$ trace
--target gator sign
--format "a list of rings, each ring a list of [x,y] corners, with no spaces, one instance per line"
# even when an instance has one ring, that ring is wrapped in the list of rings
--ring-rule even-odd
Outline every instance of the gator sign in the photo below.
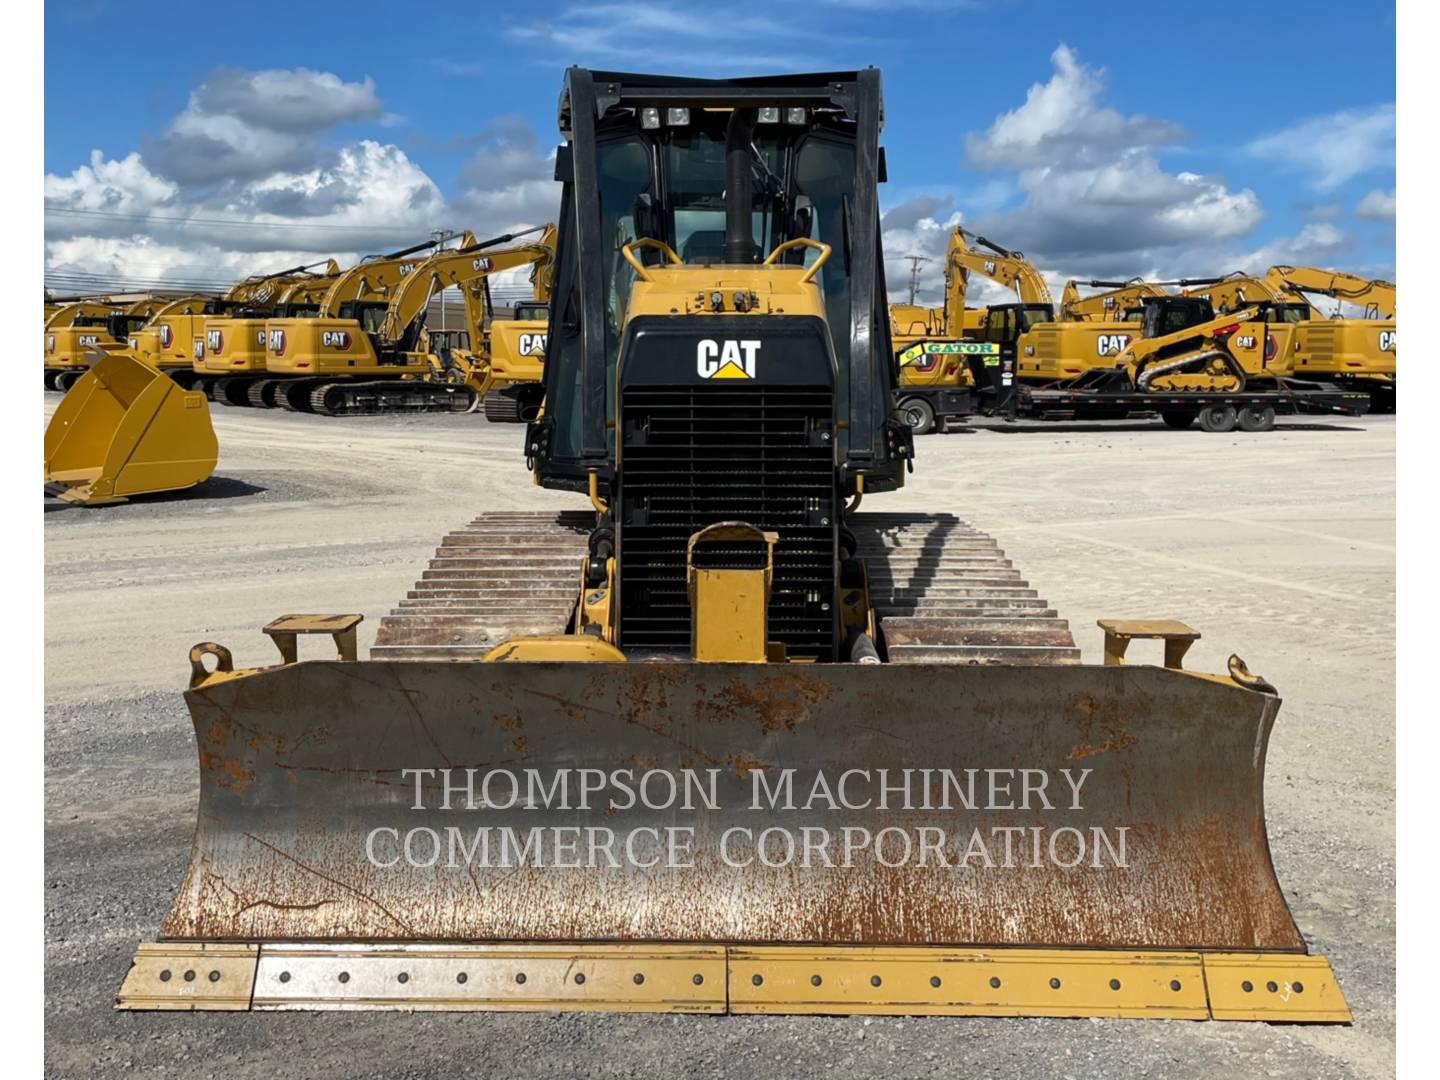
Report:
[[[966,342],[919,342],[907,348],[899,354],[899,365],[902,367],[920,362],[926,355],[976,355],[998,359],[1000,348],[997,344]]]

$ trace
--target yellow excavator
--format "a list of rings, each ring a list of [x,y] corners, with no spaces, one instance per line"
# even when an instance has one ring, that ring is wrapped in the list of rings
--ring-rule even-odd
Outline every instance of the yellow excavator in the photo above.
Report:
[[[426,301],[440,288],[459,285],[467,326],[465,347],[458,347],[441,336],[446,345],[438,349],[435,337],[415,321],[421,345],[417,351],[431,361],[430,379],[466,384],[474,393],[473,409],[483,402],[488,420],[526,423],[535,418],[543,392],[541,382],[556,231],[552,223],[475,244],[469,251],[439,253],[409,276],[390,302],[382,335],[398,341],[399,329],[414,322],[424,309],[415,302],[424,294]],[[496,318],[490,296],[490,280],[494,274],[528,265],[533,299],[515,305],[508,318]],[[494,245],[509,242],[537,232],[541,234],[533,243],[494,251]]]
[[[101,344],[117,344],[112,329],[116,319],[127,320],[140,317],[154,305],[148,297],[141,300],[125,304],[102,300],[84,300],[65,303],[54,308],[47,316],[44,327],[44,384],[46,389],[65,392],[79,380],[91,363],[101,355]]]
[[[1308,295],[1320,295],[1364,308],[1364,318],[1324,317],[1319,313],[1297,327],[1293,362],[1297,373],[1313,379],[1331,381],[1369,393],[1372,412],[1394,413],[1396,405],[1396,286],[1389,281],[1365,279],[1345,273],[1309,267],[1273,266],[1266,273],[1266,283],[1288,298],[1308,303]]]
[[[377,331],[364,337],[360,344],[369,348],[371,357],[382,358],[404,352],[408,360],[430,361],[429,368],[408,378],[332,382],[329,388],[312,394],[313,411],[328,415],[402,411],[472,411],[495,381],[490,371],[497,323],[491,323],[479,353],[450,352],[453,368],[447,371],[434,362],[437,357],[420,346],[426,312],[432,297],[445,287],[460,286],[469,324],[483,329],[488,280],[494,274],[532,265],[532,280],[546,271],[553,260],[555,231],[551,224],[436,253],[413,269],[390,297]],[[536,241],[520,245],[511,242],[534,233],[542,234]],[[360,363],[361,368],[377,363],[368,357]]]
[[[1238,271],[1220,278],[1184,281],[1184,294],[1209,300],[1218,313],[1230,312],[1255,303],[1264,303],[1267,320],[1275,324],[1274,339],[1279,348],[1278,358],[1295,376],[1369,394],[1372,413],[1394,412],[1396,361],[1394,286],[1387,282],[1365,281],[1328,271],[1273,267],[1263,278]],[[1328,318],[1307,297],[1310,292],[1341,298],[1374,311],[1389,310],[1390,317]]]
[[[290,302],[265,321],[265,370],[228,378],[215,388],[216,399],[229,403],[331,414],[373,411],[409,402],[406,409],[468,409],[471,398],[454,384],[424,381],[428,389],[409,388],[403,397],[377,397],[378,382],[402,379],[419,384],[431,368],[428,358],[414,350],[415,343],[390,343],[395,346],[377,354],[370,336],[378,332],[391,298],[409,275],[442,245],[436,239],[381,256],[364,260],[334,276],[319,299],[297,306]],[[475,245],[475,237],[467,230],[458,238],[461,249]],[[334,386],[343,381],[349,389]]]
[[[195,339],[202,334],[205,317],[224,310],[225,301],[213,296],[194,295],[165,301],[153,310],[143,324],[130,330],[125,339],[128,350],[169,376],[186,389],[192,388],[197,382],[193,364]]]
[[[318,311],[318,302],[341,272],[337,263],[332,260],[241,280],[227,293],[219,312],[207,314],[193,343],[192,369],[194,382],[213,400],[228,405],[249,405],[248,392],[253,381],[265,372],[265,320],[273,315]]]
[[[1105,620],[1105,664],[1081,664],[1070,631],[982,531],[949,513],[871,512],[860,504],[901,487],[914,460],[910,430],[898,414],[880,242],[881,96],[878,70],[727,80],[650,76],[569,69],[560,101],[560,214],[542,409],[520,448],[538,485],[575,496],[575,511],[487,511],[446,539],[410,598],[384,619],[368,661],[357,659],[357,614],[283,616],[266,626],[280,663],[244,669],[216,642],[193,648],[188,694],[200,765],[199,809],[186,872],[157,942],[141,945],[117,999],[120,1009],[447,1009],[1086,1016],[1345,1022],[1350,1016],[1328,962],[1309,953],[1270,862],[1262,802],[1267,741],[1281,704],[1276,689],[1234,656],[1220,675],[1183,669],[1195,631],[1172,619]],[[332,638],[331,659],[300,659],[302,637]],[[1135,641],[1164,651],[1163,666],[1128,652]]]
[[[1060,321],[1126,322],[1139,320],[1143,308],[1141,302],[1144,298],[1169,295],[1162,283],[1148,282],[1138,277],[1123,281],[1092,280],[1082,283],[1072,279],[1066,282],[1063,290],[1060,312]],[[1107,291],[1081,296],[1079,289],[1081,284]]]

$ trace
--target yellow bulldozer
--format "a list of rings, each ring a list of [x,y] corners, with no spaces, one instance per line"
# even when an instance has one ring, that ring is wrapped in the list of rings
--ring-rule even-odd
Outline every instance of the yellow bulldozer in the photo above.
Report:
[[[383,620],[369,660],[357,659],[357,614],[281,616],[264,628],[281,655],[275,667],[241,669],[218,643],[195,645],[187,700],[197,737],[201,794],[189,864],[158,941],[141,945],[118,997],[122,1009],[599,1009],[704,1013],[892,1013],[1347,1021],[1349,1013],[1327,961],[1308,954],[1269,859],[1262,801],[1267,740],[1281,699],[1236,656],[1214,676],[1182,668],[1194,631],[1173,620],[1105,621],[1105,664],[1082,665],[1070,631],[984,533],[949,513],[872,512],[860,503],[900,488],[914,460],[910,430],[898,413],[879,231],[881,92],[878,70],[714,81],[569,69],[560,102],[560,215],[542,410],[520,448],[538,485],[575,494],[573,512],[485,512],[445,540],[411,596]],[[302,636],[331,637],[334,657],[300,660]],[[1164,652],[1153,666],[1127,651],[1137,639]]]

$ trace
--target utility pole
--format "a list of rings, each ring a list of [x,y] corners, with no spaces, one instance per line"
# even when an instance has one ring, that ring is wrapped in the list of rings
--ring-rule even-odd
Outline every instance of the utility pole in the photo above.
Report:
[[[913,306],[916,301],[919,273],[921,266],[931,261],[928,257],[916,254],[906,256],[911,265],[909,292],[909,304]]]
[[[456,230],[442,229],[432,230],[431,235],[437,242],[437,250],[443,250],[445,243],[455,237],[461,235]],[[441,320],[441,329],[449,330],[446,309],[446,300],[445,291],[442,287],[440,294]]]

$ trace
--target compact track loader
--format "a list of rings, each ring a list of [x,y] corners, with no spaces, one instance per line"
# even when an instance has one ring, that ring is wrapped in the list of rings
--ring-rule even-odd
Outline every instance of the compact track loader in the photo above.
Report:
[[[130,496],[190,488],[211,476],[219,454],[204,393],[183,389],[167,374],[123,346],[110,342],[93,346],[103,354],[70,388],[52,416],[44,438],[44,480],[47,488],[69,503],[92,506],[123,502]]]
[[[1181,668],[1195,631],[1171,620],[1105,622],[1105,665],[1082,665],[1070,631],[984,533],[949,513],[869,513],[860,502],[900,487],[913,459],[911,433],[896,409],[879,228],[881,92],[877,70],[719,81],[569,70],[560,104],[562,197],[541,416],[527,427],[524,453],[539,485],[576,493],[575,512],[488,512],[445,539],[421,581],[382,623],[369,660],[357,660],[358,615],[286,615],[266,626],[282,662],[246,670],[218,643],[195,646],[188,695],[201,764],[200,807],[189,865],[158,942],[142,945],[118,998],[124,1009],[426,1008],[1115,1016],[1345,1021],[1349,1014],[1326,960],[1308,955],[1268,857],[1262,798],[1266,742],[1280,705],[1275,689],[1234,657],[1219,676]],[[299,661],[301,636],[331,636],[336,658]],[[1164,665],[1128,664],[1135,639],[1159,639]]]

